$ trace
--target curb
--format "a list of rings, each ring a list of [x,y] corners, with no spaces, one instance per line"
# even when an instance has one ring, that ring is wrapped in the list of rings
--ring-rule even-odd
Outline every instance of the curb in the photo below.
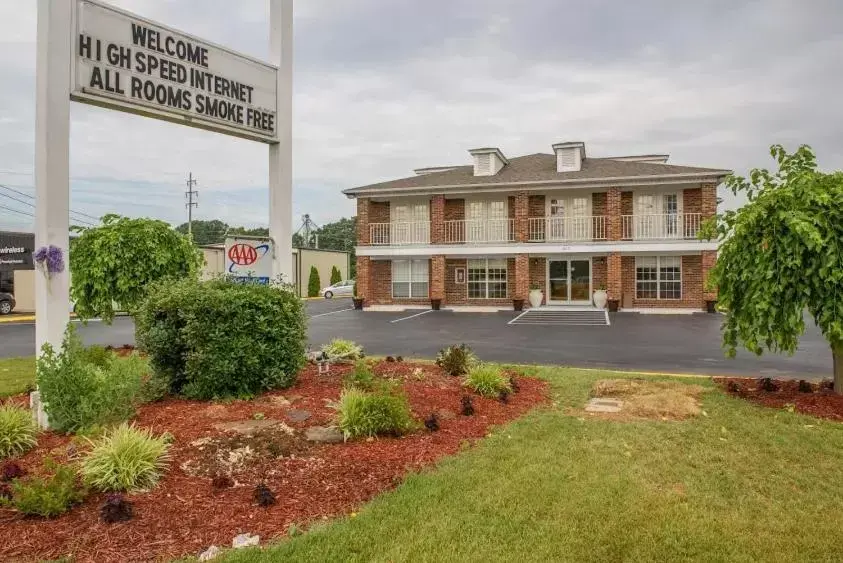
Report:
[[[12,316],[6,316],[0,317],[0,324],[7,323],[11,324],[18,322],[30,322],[36,319],[35,315],[16,315]]]

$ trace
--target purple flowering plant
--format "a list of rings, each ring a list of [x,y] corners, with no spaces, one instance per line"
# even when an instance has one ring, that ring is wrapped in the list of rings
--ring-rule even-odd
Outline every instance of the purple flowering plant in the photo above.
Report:
[[[33,255],[35,261],[48,277],[55,273],[59,273],[64,271],[65,267],[63,255],[61,248],[52,245],[40,247]]]

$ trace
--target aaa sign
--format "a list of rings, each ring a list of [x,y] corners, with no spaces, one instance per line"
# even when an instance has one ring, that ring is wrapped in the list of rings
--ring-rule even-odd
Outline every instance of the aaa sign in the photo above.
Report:
[[[263,283],[268,283],[272,274],[272,264],[273,246],[271,241],[263,240],[228,238],[225,244],[225,273],[236,280]]]

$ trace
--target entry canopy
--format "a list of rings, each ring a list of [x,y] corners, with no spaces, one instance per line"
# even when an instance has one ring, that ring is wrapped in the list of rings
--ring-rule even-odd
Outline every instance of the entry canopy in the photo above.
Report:
[[[109,5],[90,0],[74,0],[77,4],[73,16],[71,95],[73,100],[139,114],[268,143],[278,142],[277,67]]]

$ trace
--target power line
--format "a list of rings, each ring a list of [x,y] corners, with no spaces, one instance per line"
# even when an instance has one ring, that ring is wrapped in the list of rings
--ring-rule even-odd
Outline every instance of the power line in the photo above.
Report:
[[[10,208],[0,204],[0,209],[2,209],[13,212],[17,213],[34,218],[35,216],[34,214]]]
[[[35,201],[35,197],[10,187],[4,184],[0,184],[0,188],[2,188]],[[81,212],[75,211],[71,209],[69,214],[73,214],[88,218],[98,222],[101,220],[96,217]],[[23,201],[8,195],[0,193],[3,196],[25,204],[34,207],[34,205],[28,202]],[[82,220],[77,218],[78,221],[83,222],[87,222]]]
[[[7,198],[22,204],[27,205],[33,208],[36,206],[31,203],[26,201],[9,195],[4,193],[0,193],[0,196]],[[77,217],[74,220],[80,223],[90,226],[94,227],[97,225],[95,224]],[[70,213],[72,214],[85,215],[71,210]],[[1,188],[5,186],[0,185]],[[29,197],[24,194],[20,194]]]
[[[192,235],[192,216],[194,207],[198,208],[198,201],[194,202],[194,196],[198,197],[198,191],[192,189],[196,182],[197,181],[193,179],[192,172],[190,172],[187,182],[187,191],[184,193],[187,200],[186,206],[188,210],[188,236]]]

